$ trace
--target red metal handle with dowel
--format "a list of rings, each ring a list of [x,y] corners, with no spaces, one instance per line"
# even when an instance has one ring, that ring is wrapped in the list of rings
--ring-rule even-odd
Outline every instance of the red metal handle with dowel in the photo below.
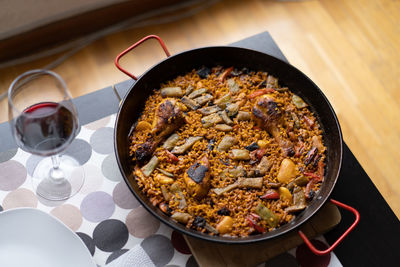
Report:
[[[117,56],[115,60],[115,64],[118,69],[135,80],[139,79],[134,75],[129,72],[125,69],[120,66],[119,62],[120,58],[147,40],[153,38],[157,40],[158,40],[166,55],[168,58],[170,55],[170,54],[165,44],[159,36],[155,35],[150,35],[143,38],[131,46],[126,49]]]
[[[336,205],[344,209],[351,211],[355,216],[355,220],[351,226],[326,250],[318,250],[311,242],[304,233],[300,230],[298,233],[305,243],[314,254],[319,255],[324,255],[329,253],[339,245],[343,240],[355,227],[359,222],[360,218],[360,215],[358,211],[352,207],[340,202],[333,199],[330,199],[331,202]]]

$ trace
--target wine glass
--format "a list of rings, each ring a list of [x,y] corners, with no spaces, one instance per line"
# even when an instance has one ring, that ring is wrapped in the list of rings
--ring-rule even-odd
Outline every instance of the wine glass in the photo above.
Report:
[[[83,185],[84,179],[83,169],[74,157],[64,154],[60,155],[74,139],[80,129],[78,119],[77,112],[65,83],[60,76],[52,71],[38,69],[25,72],[16,78],[9,87],[8,93],[9,121],[11,130],[17,144],[24,151],[40,156],[40,160],[32,172],[32,181],[35,192],[40,196],[48,200],[55,201],[68,199],[77,193]],[[79,175],[75,175],[78,170]]]

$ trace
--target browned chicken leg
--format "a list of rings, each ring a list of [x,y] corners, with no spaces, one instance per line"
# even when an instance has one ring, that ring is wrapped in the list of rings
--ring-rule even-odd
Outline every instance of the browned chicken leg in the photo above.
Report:
[[[294,150],[292,142],[283,137],[280,133],[279,127],[283,122],[282,118],[282,114],[274,98],[270,95],[262,95],[256,99],[255,103],[252,109],[253,120],[254,119],[260,128],[267,130],[275,139],[278,143],[286,157],[294,155]]]
[[[140,162],[142,162],[147,159],[150,158],[158,144],[159,144],[169,135],[177,129],[183,124],[184,120],[183,105],[175,99],[171,98],[167,98],[160,102],[155,111],[155,115],[153,120],[152,127],[149,138],[145,142],[141,144],[136,145],[135,150],[135,159]]]

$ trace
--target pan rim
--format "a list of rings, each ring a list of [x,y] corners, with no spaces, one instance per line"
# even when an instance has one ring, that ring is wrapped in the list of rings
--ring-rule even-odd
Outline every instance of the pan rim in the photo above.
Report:
[[[133,85],[129,89],[123,98],[119,107],[114,126],[114,150],[119,169],[129,189],[144,208],[160,221],[175,230],[183,234],[196,238],[217,243],[224,244],[235,245],[246,244],[270,240],[294,231],[310,220],[321,208],[329,198],[335,186],[340,173],[343,159],[343,140],[342,131],[336,114],[332,106],[323,92],[308,76],[291,64],[269,54],[259,51],[247,48],[235,46],[206,46],[202,47],[186,50],[173,55],[162,60],[155,64],[143,73]],[[119,120],[124,104],[127,100],[130,93],[141,80],[158,66],[166,63],[172,59],[188,53],[193,53],[206,49],[235,49],[249,52],[250,53],[258,53],[269,57],[286,65],[291,71],[295,71],[308,81],[323,99],[327,107],[335,122],[335,130],[337,130],[339,147],[337,149],[339,161],[338,166],[331,184],[324,197],[320,196],[316,197],[307,208],[314,207],[304,219],[300,216],[300,219],[296,218],[290,222],[268,233],[245,237],[230,237],[212,236],[186,227],[170,219],[165,219],[166,215],[161,216],[159,211],[157,212],[158,207],[150,207],[140,195],[135,191],[130,182],[129,177],[126,177],[118,151],[117,141],[117,133]],[[320,200],[316,198],[321,197]]]

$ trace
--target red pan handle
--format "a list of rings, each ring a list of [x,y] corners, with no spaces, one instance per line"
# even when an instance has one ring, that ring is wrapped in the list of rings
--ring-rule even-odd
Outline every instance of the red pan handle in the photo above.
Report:
[[[349,206],[333,199],[330,199],[331,202],[336,205],[344,209],[351,211],[356,216],[355,220],[351,226],[344,232],[344,234],[339,237],[336,242],[333,243],[328,249],[324,250],[319,250],[313,246],[309,239],[306,236],[301,230],[298,233],[305,243],[314,254],[319,255],[324,255],[330,253],[333,249],[337,247],[342,240],[352,231],[359,222],[360,218],[360,215],[358,211],[352,207]]]
[[[115,64],[118,69],[135,80],[139,79],[134,75],[129,72],[120,66],[119,62],[120,58],[139,45],[145,41],[151,38],[157,39],[164,51],[168,58],[170,55],[170,54],[164,43],[160,37],[156,35],[148,35],[129,47],[118,55],[115,59]]]

